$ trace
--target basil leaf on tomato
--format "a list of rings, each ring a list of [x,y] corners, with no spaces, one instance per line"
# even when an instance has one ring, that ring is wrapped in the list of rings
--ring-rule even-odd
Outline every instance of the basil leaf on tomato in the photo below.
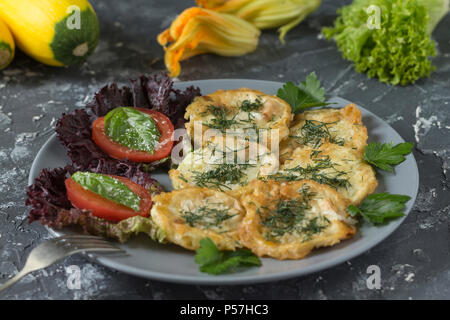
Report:
[[[105,132],[112,140],[131,149],[139,151],[146,151],[152,155],[160,137],[160,133],[154,121],[151,116],[132,107],[120,107],[114,109],[107,114],[104,119]]]
[[[88,172],[82,172],[78,171],[71,176],[72,179],[86,189],[114,202],[121,204],[138,212],[140,211],[140,203],[141,199],[134,193],[123,183],[117,179],[106,175]]]

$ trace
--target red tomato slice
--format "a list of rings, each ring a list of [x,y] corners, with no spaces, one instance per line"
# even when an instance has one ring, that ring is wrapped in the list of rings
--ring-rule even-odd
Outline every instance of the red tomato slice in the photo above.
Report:
[[[94,121],[92,131],[92,138],[97,145],[106,153],[113,158],[123,160],[127,159],[134,162],[153,162],[167,157],[170,153],[173,147],[173,137],[174,127],[169,118],[157,111],[140,108],[134,108],[140,111],[149,114],[154,121],[160,133],[160,137],[159,141],[152,155],[147,152],[134,150],[122,145],[117,142],[112,140],[106,133],[104,125],[104,117],[100,117]]]
[[[146,189],[126,178],[112,175],[108,175],[119,180],[127,186],[133,192],[140,197],[140,211],[137,212],[130,208],[107,199],[89,190],[84,189],[81,185],[70,178],[66,179],[65,182],[68,198],[74,206],[80,209],[91,210],[93,215],[100,218],[111,221],[116,222],[138,215],[145,217],[148,217],[152,204],[151,195]]]

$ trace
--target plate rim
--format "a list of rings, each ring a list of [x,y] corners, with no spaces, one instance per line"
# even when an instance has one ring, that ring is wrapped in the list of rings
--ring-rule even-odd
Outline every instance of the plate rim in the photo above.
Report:
[[[371,243],[364,246],[345,255],[336,258],[330,261],[325,260],[316,264],[310,265],[299,269],[268,274],[245,275],[241,276],[237,272],[231,277],[224,276],[182,275],[167,274],[157,271],[148,270],[116,262],[107,257],[93,254],[82,254],[91,261],[92,261],[121,272],[149,279],[167,282],[185,284],[208,285],[230,285],[268,282],[303,276],[314,273],[339,265],[356,257],[364,253],[378,245],[392,235],[396,229],[400,226],[412,210],[418,194],[420,180],[417,162],[412,152],[408,156],[412,158],[412,163],[414,167],[414,179],[417,183],[413,197],[411,197],[411,206],[409,210],[405,211],[405,215],[392,223],[395,223],[394,227],[389,231],[378,236]],[[202,83],[209,83],[215,81],[226,82],[253,82],[252,86],[257,85],[260,83],[282,86],[282,82],[266,80],[230,78],[224,79],[207,79],[187,81],[178,81],[174,82],[174,86],[201,86]],[[42,156],[47,146],[57,140],[56,133],[53,133],[41,147],[33,160],[28,177],[28,185],[33,184],[37,171],[38,159]],[[356,103],[355,104],[360,108],[379,121],[390,127],[395,134],[399,137],[401,141],[405,142],[402,136],[388,123],[369,110]],[[46,225],[45,227],[52,237],[60,236],[61,234]],[[350,102],[349,100],[336,96],[329,99],[338,99]]]

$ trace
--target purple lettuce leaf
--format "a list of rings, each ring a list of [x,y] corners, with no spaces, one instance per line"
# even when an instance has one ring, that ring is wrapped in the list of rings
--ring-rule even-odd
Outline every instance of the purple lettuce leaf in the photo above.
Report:
[[[36,220],[41,222],[42,224],[52,226],[57,222],[60,209],[61,210],[69,210],[73,207],[67,196],[64,181],[74,172],[72,166],[67,166],[64,168],[58,168],[51,170],[43,169],[32,185],[27,188],[27,195],[26,204],[32,207],[29,214],[29,221],[30,223]]]
[[[120,89],[116,83],[112,83],[112,84],[104,86],[99,92],[95,94],[94,99],[86,105],[86,109],[91,110],[93,114],[99,117],[105,116],[108,112],[115,108],[123,106],[132,106],[132,96],[130,88],[124,87]]]
[[[116,83],[105,86],[97,93],[92,101],[87,104],[86,108],[92,111],[98,117],[104,116],[113,109],[120,106],[130,106],[144,108],[148,108],[165,114],[175,124],[180,122],[183,118],[186,108],[193,100],[197,96],[201,95],[200,89],[192,86],[188,87],[184,90],[178,90],[173,88],[173,81],[165,74],[161,74],[148,77],[143,75],[136,79],[130,79],[130,87],[124,86],[120,89]]]

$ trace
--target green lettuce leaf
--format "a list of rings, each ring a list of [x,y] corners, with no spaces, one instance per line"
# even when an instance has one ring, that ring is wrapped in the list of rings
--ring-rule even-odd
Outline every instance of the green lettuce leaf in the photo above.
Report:
[[[356,70],[365,73],[370,77],[377,77],[380,81],[395,85],[406,85],[424,77],[428,77],[435,68],[431,63],[430,58],[436,55],[435,44],[430,36],[437,24],[449,10],[449,0],[355,0],[353,3],[338,10],[338,16],[332,28],[324,28],[323,33],[327,39],[334,39],[344,58],[353,62]],[[366,10],[371,5],[377,6],[380,10],[380,28],[369,29],[368,22],[373,13],[368,14]]]
[[[91,234],[101,235],[106,237],[113,238],[121,242],[126,242],[131,237],[140,234],[144,234],[148,236],[153,240],[161,243],[165,243],[166,239],[164,231],[155,224],[151,218],[147,218],[140,216],[135,216],[121,221],[117,223],[110,223],[104,220],[96,218],[92,216],[86,225],[90,231]]]

